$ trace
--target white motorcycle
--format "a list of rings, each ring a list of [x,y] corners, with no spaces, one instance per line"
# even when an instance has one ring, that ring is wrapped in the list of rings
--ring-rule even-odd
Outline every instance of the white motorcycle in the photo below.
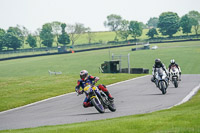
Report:
[[[155,83],[158,88],[162,91],[162,94],[166,94],[167,91],[166,91],[169,84],[169,81],[167,76],[165,72],[162,68],[156,68],[155,77]]]
[[[177,67],[176,66],[172,66],[170,70],[170,79],[173,84],[175,88],[177,88],[179,83],[179,77],[180,79],[179,75],[179,71]]]

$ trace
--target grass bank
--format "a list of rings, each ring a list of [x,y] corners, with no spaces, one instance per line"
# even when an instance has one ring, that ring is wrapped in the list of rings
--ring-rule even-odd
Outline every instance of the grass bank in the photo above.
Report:
[[[59,95],[66,94],[64,93],[74,92],[76,83],[80,76],[76,75],[70,75],[72,76],[66,75],[53,75],[51,76],[33,76],[29,77],[11,78],[0,78],[0,86],[1,84],[0,93],[0,98],[1,96],[0,103],[0,111],[2,111],[21,106],[38,101]],[[98,83],[104,84],[106,85],[133,78],[140,76],[143,76],[140,74],[136,74],[132,75],[128,74],[98,74],[94,75],[100,77],[100,81]]]
[[[95,133],[93,132],[99,133],[103,133],[107,132],[114,133],[166,133],[200,133],[200,112],[199,114],[200,106],[200,91],[198,94],[193,97],[190,101],[181,105],[165,110],[146,114],[134,115],[116,118],[103,120],[93,121],[80,123],[60,125],[54,126],[46,126],[34,128],[25,129],[11,130],[0,131],[0,133],[10,132],[11,133],[64,133],[68,132],[73,133]]]
[[[74,88],[79,77],[79,72],[84,69],[88,70],[90,74],[100,77],[102,79],[98,82],[106,85],[120,81],[136,77],[142,75],[126,74],[103,74],[99,73],[99,68],[102,62],[107,61],[112,58],[108,56],[113,53],[118,54],[126,55],[130,52],[130,63],[131,67],[138,68],[146,68],[150,69],[151,74],[151,69],[154,63],[155,58],[160,58],[165,65],[168,66],[170,60],[174,58],[181,67],[183,74],[200,74],[200,59],[199,61],[200,53],[200,41],[195,41],[193,42],[183,42],[160,44],[152,44],[151,46],[157,45],[159,49],[155,50],[151,50],[131,51],[132,46],[128,47],[117,48],[101,50],[70,54],[59,55],[21,59],[2,61],[0,63],[0,111],[6,110],[24,105],[44,99],[74,91]],[[63,75],[49,75],[47,70],[56,71],[62,71]]]

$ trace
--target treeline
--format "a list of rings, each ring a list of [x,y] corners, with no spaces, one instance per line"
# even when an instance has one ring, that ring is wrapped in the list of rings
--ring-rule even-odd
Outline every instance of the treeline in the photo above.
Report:
[[[95,36],[89,27],[85,27],[83,24],[79,23],[73,24],[75,25],[67,24],[63,23],[55,21],[55,22],[43,24],[42,29],[37,29],[34,33],[30,33],[26,27],[18,25],[15,27],[10,27],[6,30],[0,28],[0,51],[5,50],[9,50],[11,47],[14,51],[19,48],[24,48],[24,45],[28,45],[33,48],[38,47],[37,43],[40,47],[44,46],[47,47],[52,47],[54,42],[58,45],[67,45],[71,43],[73,48],[75,43],[83,33],[87,33],[87,37],[89,45]],[[200,13],[197,11],[190,11],[190,12],[181,17],[179,17],[177,13],[171,12],[163,12],[158,18],[156,17],[150,18],[146,24],[141,23],[143,22],[125,20],[119,15],[114,14],[108,15],[105,22],[104,21],[104,26],[110,29],[110,31],[115,32],[115,36],[114,41],[117,42],[120,38],[126,41],[130,35],[134,40],[135,40],[142,35],[143,28],[148,28],[149,30],[146,35],[152,39],[153,38],[160,33],[164,36],[173,37],[178,31],[182,31],[183,34],[188,35],[191,31],[193,26],[196,35],[198,35],[200,24]]]

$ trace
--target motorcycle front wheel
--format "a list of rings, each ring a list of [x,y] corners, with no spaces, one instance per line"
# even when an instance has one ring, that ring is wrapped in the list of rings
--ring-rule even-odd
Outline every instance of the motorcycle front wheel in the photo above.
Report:
[[[166,94],[166,86],[167,88],[165,81],[160,81],[159,83],[159,87],[162,92],[162,94]]]
[[[92,103],[95,107],[100,113],[104,113],[105,111],[104,107],[103,106],[99,100],[100,99],[94,98],[91,100]]]

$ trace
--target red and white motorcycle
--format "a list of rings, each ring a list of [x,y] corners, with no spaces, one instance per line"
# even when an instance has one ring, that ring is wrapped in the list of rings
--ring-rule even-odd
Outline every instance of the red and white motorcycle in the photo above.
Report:
[[[176,66],[172,66],[170,70],[170,79],[176,89],[178,86],[180,77],[178,68]]]

